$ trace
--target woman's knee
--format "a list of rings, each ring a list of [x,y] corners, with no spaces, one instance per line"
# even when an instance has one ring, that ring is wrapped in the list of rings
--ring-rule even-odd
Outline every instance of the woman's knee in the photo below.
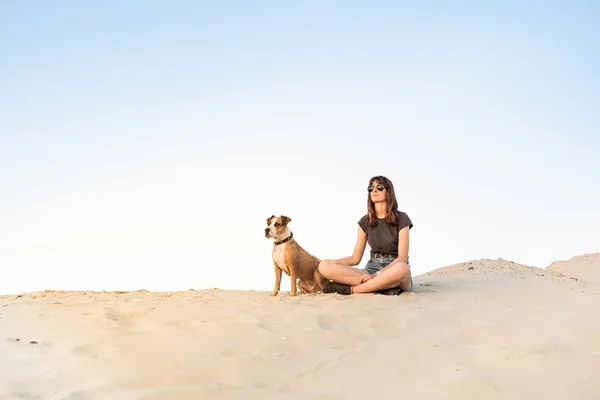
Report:
[[[390,265],[390,274],[392,278],[396,281],[400,282],[408,278],[410,278],[411,274],[410,268],[405,262],[401,261]]]
[[[323,275],[327,277],[331,270],[332,265],[332,261],[330,260],[323,260],[319,263],[318,268],[319,272]]]

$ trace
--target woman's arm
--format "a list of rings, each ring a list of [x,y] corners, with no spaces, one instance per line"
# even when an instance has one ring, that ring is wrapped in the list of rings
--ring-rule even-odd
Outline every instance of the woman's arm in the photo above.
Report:
[[[358,265],[361,261],[366,247],[367,239],[366,233],[362,229],[359,225],[358,229],[357,240],[354,249],[353,253],[351,256],[335,260],[337,262],[352,266]]]
[[[394,261],[402,261],[406,263],[408,261],[409,247],[409,227],[407,226],[399,231],[398,236],[398,258]]]

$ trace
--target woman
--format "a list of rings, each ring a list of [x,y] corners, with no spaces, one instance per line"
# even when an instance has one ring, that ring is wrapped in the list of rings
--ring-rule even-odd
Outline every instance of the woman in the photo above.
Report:
[[[411,291],[413,287],[411,272],[408,263],[409,241],[409,230],[414,226],[407,214],[398,210],[398,206],[393,185],[389,179],[383,176],[371,177],[368,187],[367,212],[358,222],[358,238],[351,256],[335,260],[322,260],[319,265],[319,271],[327,278],[323,287],[323,293],[357,294],[362,293],[377,292],[388,295],[397,295],[404,291]],[[364,269],[355,268],[361,261],[368,241],[371,248],[370,258]]]

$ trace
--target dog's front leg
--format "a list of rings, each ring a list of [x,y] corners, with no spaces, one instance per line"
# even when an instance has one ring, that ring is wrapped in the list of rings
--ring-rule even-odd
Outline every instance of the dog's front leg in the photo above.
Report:
[[[294,296],[296,295],[297,288],[296,265],[290,265],[291,290],[289,295]]]
[[[280,285],[282,276],[282,271],[275,261],[274,260],[275,280],[275,286],[273,292],[269,295],[272,296],[276,296],[278,293],[280,289]]]

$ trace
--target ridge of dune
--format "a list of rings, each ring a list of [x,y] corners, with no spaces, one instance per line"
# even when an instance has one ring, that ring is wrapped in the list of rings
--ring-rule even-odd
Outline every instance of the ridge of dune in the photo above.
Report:
[[[439,268],[420,275],[424,277],[455,275],[473,276],[490,275],[502,275],[508,278],[522,279],[534,277],[545,277],[551,279],[556,276],[553,273],[542,268],[521,264],[500,258],[494,260],[486,258],[482,258],[450,265]]]
[[[568,260],[560,260],[552,263],[545,269],[559,276],[565,276],[573,279],[580,280],[592,283],[600,284],[600,253],[589,253],[591,254],[586,254],[575,256]]]

